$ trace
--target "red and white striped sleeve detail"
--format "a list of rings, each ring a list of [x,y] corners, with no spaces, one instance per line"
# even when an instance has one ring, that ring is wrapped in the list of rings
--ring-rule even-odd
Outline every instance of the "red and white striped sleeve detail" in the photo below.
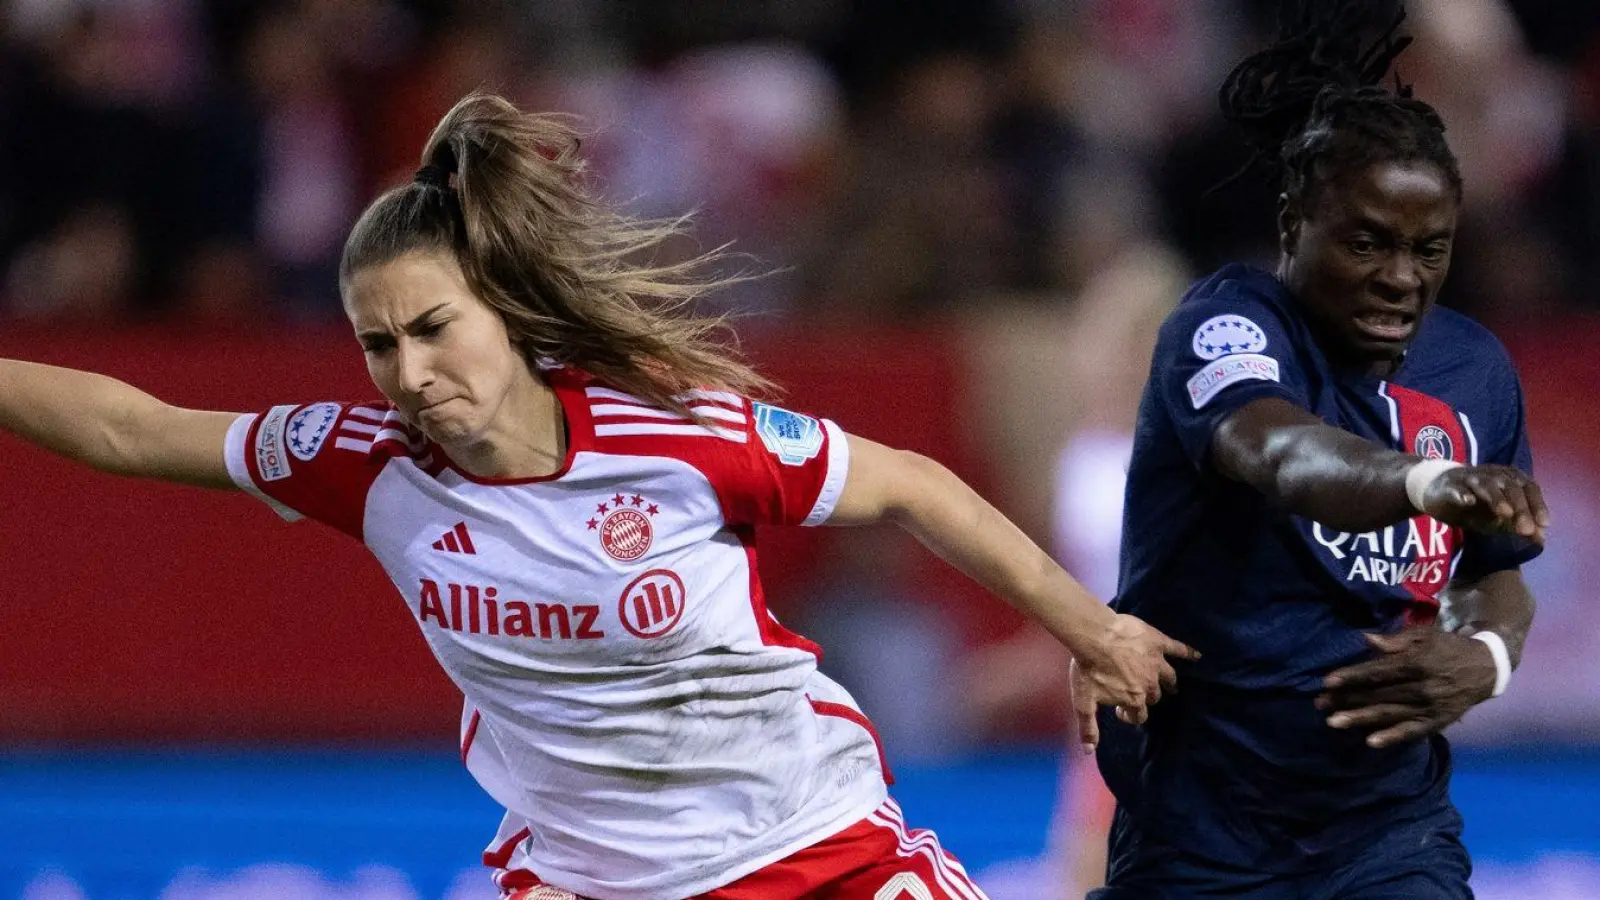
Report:
[[[658,408],[639,398],[610,388],[590,385],[583,390],[597,451],[679,458],[695,466],[713,483],[730,524],[820,525],[828,520],[842,492],[849,468],[849,450],[845,433],[833,422],[757,402],[728,391],[697,390],[680,397],[704,422],[696,422],[677,412]]]
[[[358,539],[362,539],[367,494],[385,463],[392,457],[411,453],[406,432],[388,427],[384,408],[334,403],[275,406],[263,414],[241,416],[230,428],[225,445],[225,459],[230,475],[237,486],[264,501],[289,522],[305,516],[325,523]]]

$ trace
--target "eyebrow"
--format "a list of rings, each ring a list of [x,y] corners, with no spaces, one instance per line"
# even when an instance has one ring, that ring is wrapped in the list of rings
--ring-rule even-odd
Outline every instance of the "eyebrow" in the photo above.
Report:
[[[448,300],[429,309],[420,314],[402,326],[402,331],[410,332],[419,327],[425,320],[449,306]],[[357,333],[358,339],[364,341],[374,338],[389,337],[389,332],[382,330],[365,330]]]
[[[1355,218],[1355,225],[1357,229],[1392,235],[1396,233],[1392,226],[1365,215],[1357,214]],[[1447,228],[1423,235],[1418,239],[1417,243],[1425,243],[1454,237],[1455,232],[1454,228]]]

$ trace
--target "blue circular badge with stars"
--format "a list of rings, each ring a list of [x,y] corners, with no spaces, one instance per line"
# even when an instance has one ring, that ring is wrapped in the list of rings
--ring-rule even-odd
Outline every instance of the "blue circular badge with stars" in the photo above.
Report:
[[[1259,353],[1267,347],[1267,339],[1262,329],[1249,319],[1239,315],[1222,315],[1206,320],[1195,332],[1192,343],[1193,352],[1203,360],[1214,360],[1226,355],[1244,353]]]
[[[288,425],[288,446],[293,456],[304,461],[309,461],[323,445],[340,413],[340,405],[333,403],[321,403],[308,406],[296,413]]]

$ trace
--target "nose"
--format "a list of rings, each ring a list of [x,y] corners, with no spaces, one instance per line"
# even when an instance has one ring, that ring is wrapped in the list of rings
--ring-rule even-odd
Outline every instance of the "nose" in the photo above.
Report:
[[[430,359],[426,350],[408,341],[402,339],[396,348],[397,378],[398,387],[407,394],[418,395],[434,382]]]
[[[1414,293],[1422,287],[1422,281],[1418,264],[1410,253],[1404,251],[1393,253],[1379,271],[1377,280],[1389,293],[1398,298]]]

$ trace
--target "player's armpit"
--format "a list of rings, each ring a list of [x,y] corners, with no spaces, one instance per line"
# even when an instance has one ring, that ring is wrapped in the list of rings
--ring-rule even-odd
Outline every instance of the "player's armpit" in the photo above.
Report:
[[[112,433],[119,463],[115,471],[120,474],[219,489],[237,489],[225,461],[225,442],[230,428],[240,415],[235,413],[192,410],[173,406],[157,401],[131,411]]]

